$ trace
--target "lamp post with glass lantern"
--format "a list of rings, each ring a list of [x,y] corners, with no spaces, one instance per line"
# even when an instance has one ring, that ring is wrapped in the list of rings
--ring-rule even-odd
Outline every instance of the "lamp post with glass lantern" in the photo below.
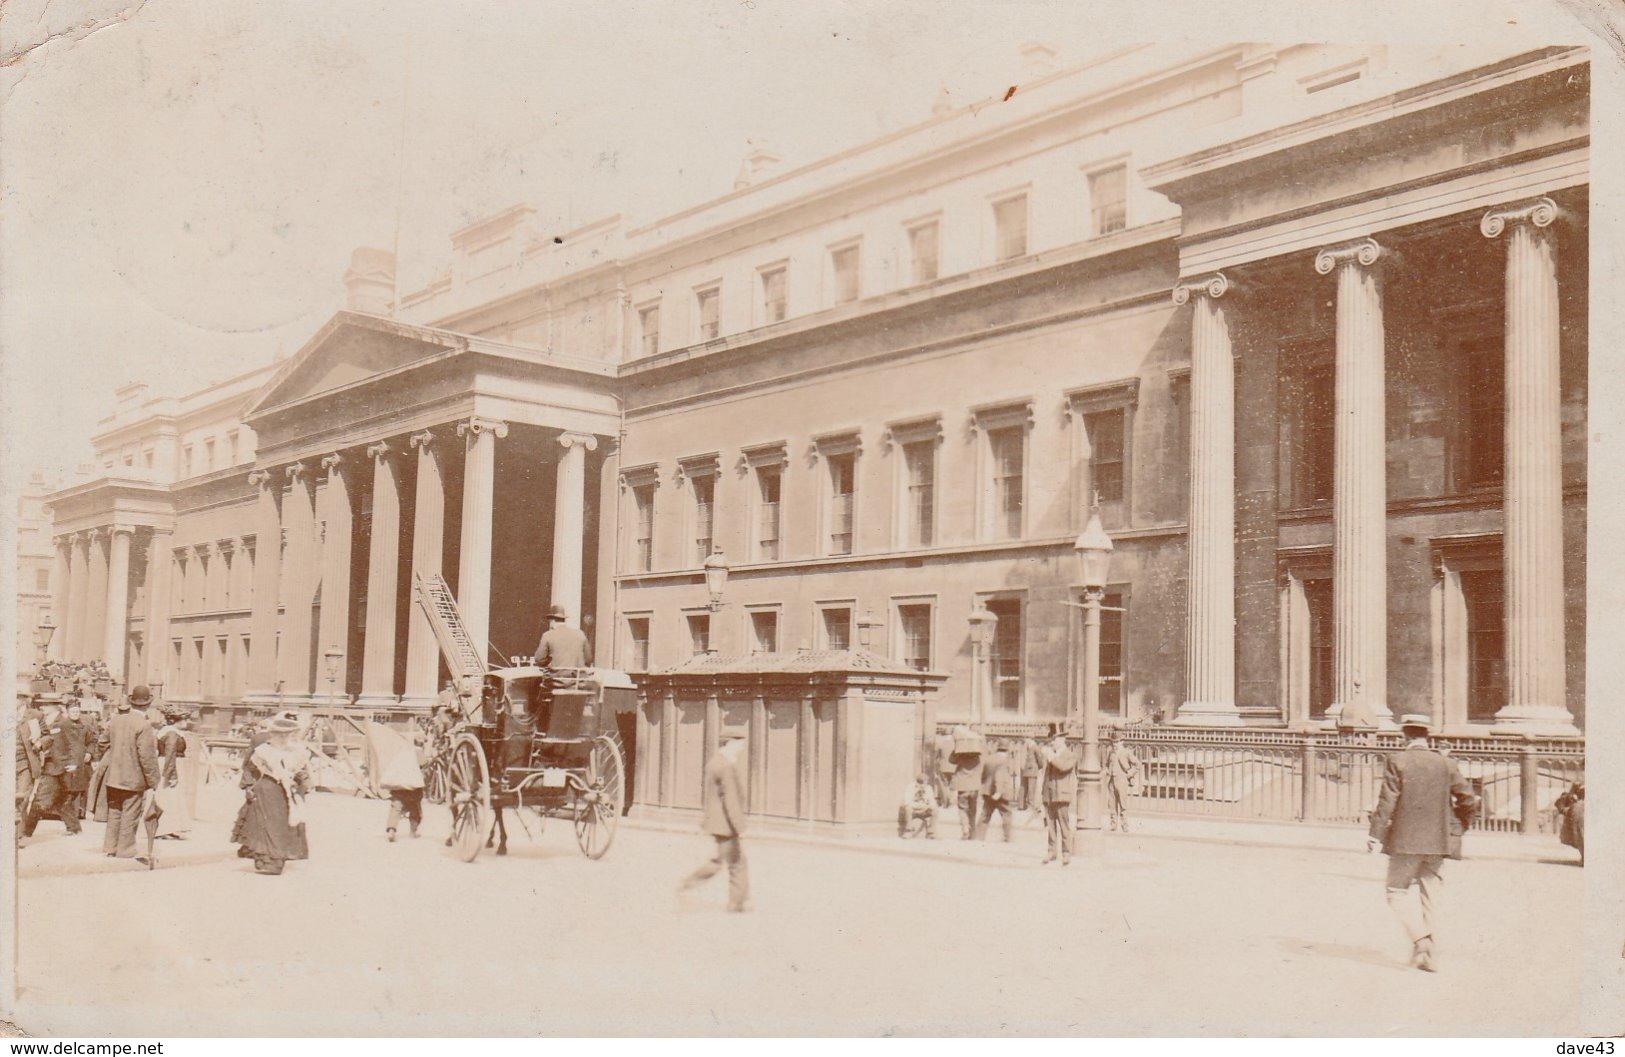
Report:
[[[998,618],[979,598],[968,619],[971,638],[975,653],[975,673],[971,697],[972,722],[980,722],[991,700],[993,687],[990,659],[990,653]]]
[[[719,612],[723,605],[722,599],[730,573],[730,565],[721,547],[717,546],[703,563],[703,572],[706,588],[709,595],[709,611],[714,614]],[[716,653],[718,644],[712,630],[708,628],[707,635],[708,653]]]
[[[46,663],[49,644],[57,628],[47,616],[35,627],[33,639],[38,652],[38,663],[41,667]]]
[[[1078,557],[1084,590],[1083,613],[1083,671],[1082,718],[1083,736],[1079,814],[1079,828],[1096,829],[1100,828],[1104,804],[1100,744],[1100,628],[1102,604],[1108,580],[1113,542],[1104,530],[1096,506],[1083,532],[1074,541],[1074,550]]]

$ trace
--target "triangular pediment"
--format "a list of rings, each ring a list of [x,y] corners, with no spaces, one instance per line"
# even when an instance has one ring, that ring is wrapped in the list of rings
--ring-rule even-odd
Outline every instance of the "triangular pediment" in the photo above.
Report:
[[[349,390],[375,377],[393,374],[421,363],[468,350],[468,336],[434,328],[415,326],[380,317],[345,311],[333,316],[266,384],[254,398],[247,413],[248,419],[275,409],[306,403],[327,393]]]

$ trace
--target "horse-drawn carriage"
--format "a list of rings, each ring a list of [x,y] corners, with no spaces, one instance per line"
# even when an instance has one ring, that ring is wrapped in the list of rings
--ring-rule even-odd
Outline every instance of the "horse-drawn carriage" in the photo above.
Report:
[[[497,854],[506,854],[505,812],[515,812],[524,826],[527,816],[541,823],[550,818],[569,819],[581,852],[596,860],[608,851],[623,809],[626,788],[624,759],[615,715],[635,707],[636,690],[625,673],[604,669],[545,669],[517,660],[511,666],[490,668],[464,629],[447,585],[438,577],[415,578],[415,592],[462,692],[463,716],[443,757],[444,796],[453,815],[450,842],[465,861],[474,861],[481,849],[499,840]]]

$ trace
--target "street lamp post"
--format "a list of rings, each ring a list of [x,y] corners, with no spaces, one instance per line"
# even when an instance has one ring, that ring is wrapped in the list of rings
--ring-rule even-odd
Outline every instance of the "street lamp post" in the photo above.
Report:
[[[38,651],[38,663],[41,667],[46,663],[49,645],[57,628],[47,617],[37,625],[34,632],[34,643]]]
[[[1104,530],[1096,507],[1073,545],[1081,567],[1084,592],[1083,615],[1083,681],[1082,712],[1083,741],[1081,766],[1082,784],[1079,811],[1079,828],[1097,829],[1101,826],[1104,803],[1100,745],[1100,631],[1101,611],[1113,548],[1112,540]]]
[[[334,707],[336,703],[336,684],[339,674],[344,652],[337,644],[329,646],[324,655],[329,686],[329,708]]]
[[[989,654],[998,618],[985,604],[984,600],[979,600],[968,618],[975,659],[975,673],[971,696],[973,722],[980,722],[992,696],[992,678]]]
[[[712,614],[719,613],[723,606],[722,598],[730,575],[731,567],[721,547],[717,545],[703,563],[703,572],[706,588],[710,598],[709,609]],[[717,654],[718,642],[714,627],[707,627],[707,653]]]

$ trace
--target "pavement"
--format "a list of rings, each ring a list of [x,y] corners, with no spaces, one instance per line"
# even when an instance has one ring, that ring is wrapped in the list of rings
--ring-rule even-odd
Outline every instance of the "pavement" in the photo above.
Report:
[[[625,824],[606,858],[589,862],[557,819],[529,836],[510,821],[512,855],[463,864],[441,845],[448,816],[431,808],[423,839],[385,842],[381,802],[321,794],[309,806],[312,860],[290,864],[283,877],[260,877],[226,845],[235,791],[209,788],[190,840],[160,842],[156,871],[100,856],[100,825],[73,839],[50,822],[20,851],[19,1026],[37,1035],[881,1035],[1564,1035],[1580,1030],[1582,871],[1540,840],[1470,835],[1467,861],[1448,864],[1438,974],[1407,968],[1408,944],[1382,898],[1383,857],[1365,854],[1358,830],[1145,817],[1130,834],[1082,833],[1072,866],[1041,866],[1042,828],[1029,821],[1012,841],[961,842],[951,815],[934,841],[868,837],[834,842],[795,834],[747,834],[754,911],[727,915],[721,877],[684,897],[676,885],[711,849],[702,835]]]

